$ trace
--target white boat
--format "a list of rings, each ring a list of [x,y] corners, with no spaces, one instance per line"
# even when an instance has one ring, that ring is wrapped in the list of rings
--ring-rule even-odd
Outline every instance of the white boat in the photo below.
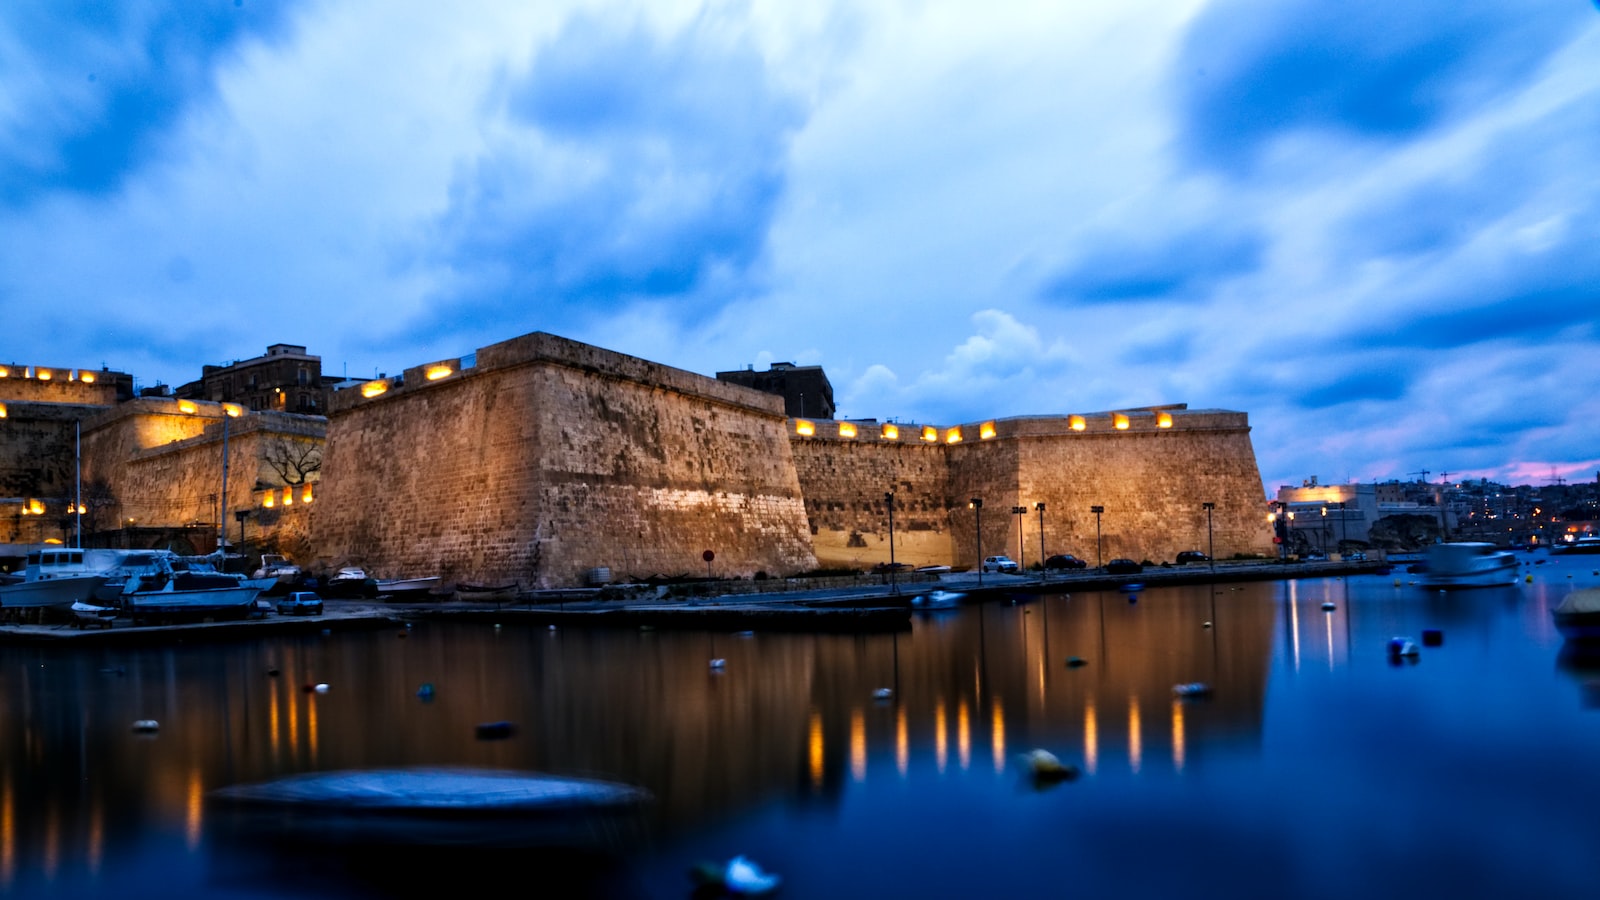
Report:
[[[198,566],[167,551],[147,551],[141,554],[129,554],[123,565],[128,571],[116,604],[136,622],[152,618],[243,618],[254,612],[260,588],[243,584],[239,576],[210,571],[208,566]]]
[[[252,574],[251,579],[272,579],[281,584],[289,585],[299,580],[302,575],[302,570],[285,556],[274,554],[263,554],[261,566]]]
[[[441,580],[438,575],[429,577],[389,580],[380,580],[376,581],[377,595],[402,596],[414,596],[428,593],[437,588]]]
[[[941,590],[935,590],[924,594],[919,594],[913,597],[911,601],[912,608],[923,609],[942,609],[955,608],[961,604],[966,595],[962,592],[952,592]]]
[[[1483,542],[1454,542],[1434,544],[1426,548],[1425,567],[1421,582],[1424,586],[1442,589],[1509,585],[1515,583],[1517,576],[1517,562],[1514,554],[1494,544]]]
[[[1552,546],[1555,551],[1564,554],[1600,554],[1600,535],[1584,535],[1569,543],[1558,542]]]
[[[92,626],[106,628],[112,627],[113,621],[119,613],[118,609],[114,607],[97,605],[80,601],[72,604],[70,608],[74,618],[73,623],[74,627],[82,628]]]
[[[0,609],[45,609],[68,610],[74,602],[90,599],[107,579],[94,564],[86,562],[86,555],[94,552],[76,548],[51,548],[29,551],[21,581],[0,586]]]

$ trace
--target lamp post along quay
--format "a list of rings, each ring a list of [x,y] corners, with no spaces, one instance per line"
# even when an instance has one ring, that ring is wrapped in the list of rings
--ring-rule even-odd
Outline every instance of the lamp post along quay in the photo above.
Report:
[[[1036,502],[1035,507],[1039,515],[1039,525],[1040,559],[1042,578],[1048,574],[1045,564],[1047,558],[1045,548],[1044,521],[1045,504],[1042,502]]]
[[[898,592],[894,544],[894,505],[895,493],[892,491],[884,493],[888,514],[889,544],[890,560],[890,573],[891,593],[897,594]]]
[[[1017,516],[1018,528],[1018,565],[1019,573],[1025,569],[1024,538],[1024,517],[1027,511],[1025,506],[1017,505],[1012,508],[1012,513]]]
[[[973,497],[970,501],[971,508],[975,510],[975,541],[978,565],[978,583],[981,588],[983,582],[983,557],[981,543],[981,511],[983,504],[982,498]]]
[[[1103,567],[1103,559],[1101,543],[1101,517],[1104,512],[1104,505],[1092,505],[1089,510],[1095,515],[1096,519],[1097,549],[1097,567]]]
[[[1208,540],[1208,560],[1210,569],[1214,571],[1215,565],[1215,561],[1213,529],[1213,514],[1215,507],[1215,502],[1204,502],[1202,505],[1207,514]]]

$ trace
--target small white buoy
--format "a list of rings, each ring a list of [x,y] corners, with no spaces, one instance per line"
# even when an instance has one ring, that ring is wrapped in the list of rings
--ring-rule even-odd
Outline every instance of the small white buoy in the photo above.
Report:
[[[1335,603],[1331,601],[1326,601],[1321,604],[1321,609],[1324,611],[1332,611],[1336,609]]]
[[[558,630],[556,624],[552,624],[548,626],[548,631],[553,632]]]
[[[1201,682],[1188,683],[1178,684],[1173,687],[1173,695],[1180,697],[1199,697],[1209,695],[1212,691],[1210,686]]]
[[[314,691],[319,694],[328,692],[330,688],[329,684],[325,683],[319,683],[314,686]]]
[[[502,625],[499,623],[495,623],[493,627],[495,631],[499,631],[502,629]]]
[[[1389,655],[1396,657],[1409,657],[1419,655],[1419,650],[1416,644],[1408,638],[1396,636],[1390,639],[1387,645]]]
[[[893,691],[889,688],[877,688],[873,693],[874,698],[878,700],[886,700],[891,698]]]
[[[1054,782],[1076,778],[1079,774],[1078,767],[1060,761],[1054,754],[1042,749],[1035,749],[1024,755],[1029,769],[1029,774],[1038,782]]]
[[[149,719],[137,720],[132,723],[132,730],[137,733],[153,733],[159,731],[159,724],[157,720]]]
[[[725,668],[725,659],[721,658],[714,658],[710,660],[710,668],[714,670],[721,670]]]
[[[755,863],[740,855],[732,859],[728,864],[723,875],[723,884],[726,889],[737,894],[760,894],[769,892],[775,889],[782,880],[779,876],[765,872]]]
[[[1209,621],[1205,621],[1203,624],[1203,629],[1209,629],[1213,627],[1213,623]]]

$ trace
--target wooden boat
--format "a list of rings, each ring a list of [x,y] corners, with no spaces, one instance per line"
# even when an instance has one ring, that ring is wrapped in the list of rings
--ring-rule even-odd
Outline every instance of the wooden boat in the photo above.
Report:
[[[457,601],[480,602],[502,602],[515,600],[519,586],[513,582],[500,585],[490,585],[471,583],[458,583],[455,588],[454,596]]]

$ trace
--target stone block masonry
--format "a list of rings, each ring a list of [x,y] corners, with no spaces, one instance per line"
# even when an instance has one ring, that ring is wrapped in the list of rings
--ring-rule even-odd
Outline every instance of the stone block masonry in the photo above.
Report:
[[[589,570],[605,566],[617,577],[705,573],[702,550],[714,550],[714,576],[790,573],[816,566],[779,398],[539,332],[480,349],[471,368],[453,359],[410,369],[400,378],[336,394],[331,403],[321,495],[311,514],[319,566],[362,565],[379,578],[438,576],[448,585],[463,581],[510,583],[529,589],[581,584]]]

